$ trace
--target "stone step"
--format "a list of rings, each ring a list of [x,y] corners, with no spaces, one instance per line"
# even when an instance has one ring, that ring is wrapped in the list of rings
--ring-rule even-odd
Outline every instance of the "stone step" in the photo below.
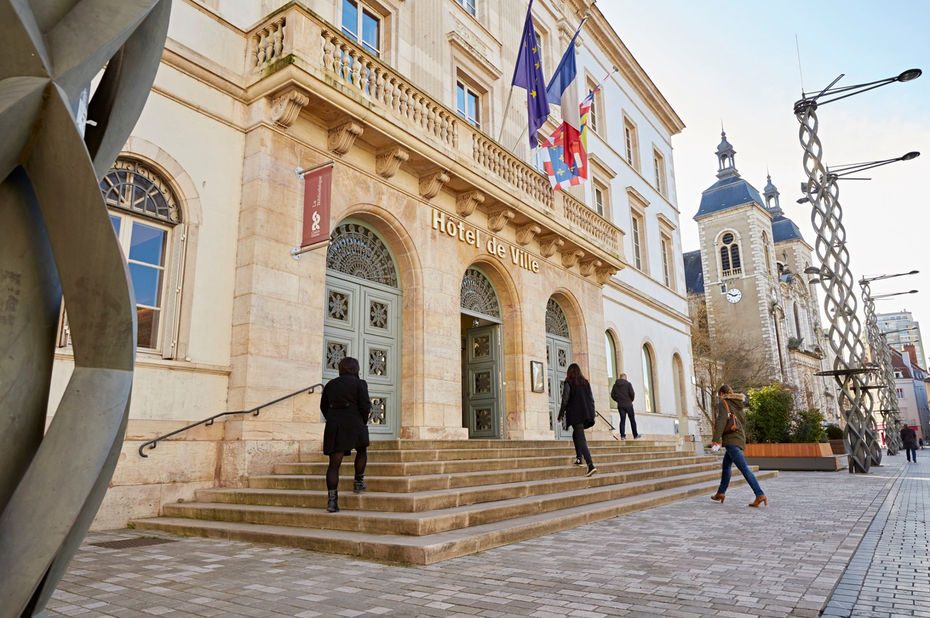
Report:
[[[548,447],[561,444],[571,445],[571,438],[560,440],[549,439],[541,440],[515,440],[481,439],[438,440],[404,439],[382,440],[371,441],[370,450],[434,450],[457,449],[514,449]],[[624,441],[611,439],[601,440],[587,440],[589,447],[610,445],[641,444],[652,446],[671,444],[669,440],[654,440],[642,439]]]
[[[551,441],[547,446],[524,448],[513,448],[411,449],[399,450],[387,449],[377,450],[377,460],[383,462],[408,462],[506,458],[510,457],[565,456],[574,457],[574,447],[570,441],[560,442]],[[659,447],[638,441],[628,446],[626,442],[615,445],[607,443],[593,446],[588,444],[593,457],[602,452],[647,453],[659,450],[676,450],[664,445]],[[301,452],[300,462],[307,463],[327,461],[328,457],[321,452]]]
[[[634,478],[631,474],[637,471],[636,479],[665,477],[675,470],[680,472],[714,470],[720,466],[716,461],[672,460],[659,460],[654,466],[640,467],[636,463],[612,469],[601,468],[593,477],[582,477],[584,468],[563,469],[571,475],[559,478],[544,475],[540,479],[518,483],[482,485],[452,490],[442,489],[413,492],[381,492],[370,489],[362,494],[352,494],[352,478],[341,479],[340,502],[350,509],[403,512],[419,512],[528,496],[536,496],[575,489],[582,483],[586,487],[599,487],[626,482]],[[323,508],[326,502],[325,484],[321,481],[312,489],[274,488],[216,489],[197,491],[197,501],[298,507]]]
[[[343,510],[337,518],[323,510],[326,500],[324,495],[319,508],[308,508],[234,504],[202,503],[169,504],[164,507],[163,514],[168,517],[184,517],[261,524],[348,530],[371,533],[412,535],[419,536],[526,516],[536,513],[555,511],[584,504],[591,504],[714,479],[719,473],[714,463],[700,466],[674,467],[651,471],[612,475],[608,484],[597,484],[601,479],[581,477],[570,484],[562,483],[557,487],[543,483],[541,495],[534,494],[473,504],[413,513]]]
[[[446,474],[520,468],[549,467],[570,464],[574,457],[573,451],[567,458],[564,454],[531,457],[408,462],[390,462],[378,461],[377,457],[381,453],[370,453],[365,474],[376,476],[407,476],[427,474]],[[653,459],[659,459],[677,456],[691,456],[669,449],[642,453],[630,453],[605,451],[597,454],[596,464]],[[298,475],[324,475],[329,462],[276,463],[273,469],[273,474]],[[353,458],[345,458],[341,470],[343,474],[352,474]]]
[[[485,550],[676,501],[692,497],[709,495],[718,487],[716,478],[712,481],[704,481],[611,500],[591,505],[574,506],[552,512],[536,513],[532,515],[422,536],[411,536],[241,523],[166,517],[133,521],[134,526],[141,529],[155,529],[183,535],[195,535],[241,541],[265,543],[356,556],[367,559],[424,565]],[[757,478],[763,480],[777,476],[777,471],[757,472]],[[734,477],[731,486],[745,483],[742,478]],[[328,514],[335,518],[345,514]]]
[[[410,476],[382,476],[366,474],[365,481],[371,491],[380,492],[410,492],[462,488],[483,485],[499,485],[579,476],[585,468],[562,464],[558,466],[494,470],[448,474],[426,474]],[[325,479],[322,474],[308,475],[292,475],[276,474],[249,477],[249,488],[321,490],[325,489]],[[622,469],[624,465],[637,465],[641,467],[659,467],[664,460],[645,460],[629,463],[597,462],[600,472],[610,472]],[[352,488],[351,477],[347,475],[340,479],[340,489],[344,491]],[[715,458],[707,457],[702,461],[713,461]],[[689,457],[679,457],[680,461]]]

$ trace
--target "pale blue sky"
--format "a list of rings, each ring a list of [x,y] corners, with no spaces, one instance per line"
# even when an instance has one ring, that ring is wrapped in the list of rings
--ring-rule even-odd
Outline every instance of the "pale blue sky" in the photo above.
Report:
[[[869,182],[847,181],[839,185],[854,277],[921,269],[920,275],[873,283],[873,294],[919,288],[922,293],[877,301],[878,311],[910,310],[921,323],[925,349],[930,343],[930,201],[927,196],[930,177],[930,0],[847,1],[703,2],[680,0],[601,0],[596,4],[687,126],[673,141],[676,182],[684,251],[697,249],[697,227],[693,219],[703,190],[716,181],[715,147],[719,143],[721,120],[737,153],[736,164],[743,178],[762,190],[767,167],[781,194],[781,207],[799,226],[811,246],[815,243],[809,208],[795,203],[803,176],[797,121],[791,109],[801,90],[795,34],[799,43],[804,87],[808,92],[820,90],[841,73],[847,74],[838,85],[851,85],[893,76],[908,68],[921,68],[925,74],[913,82],[892,84],[818,109],[825,163],[833,165],[891,158],[915,149],[923,154],[918,159],[868,171]]]

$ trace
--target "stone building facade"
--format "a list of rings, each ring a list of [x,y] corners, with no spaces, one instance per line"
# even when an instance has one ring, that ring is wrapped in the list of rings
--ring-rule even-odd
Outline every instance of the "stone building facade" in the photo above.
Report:
[[[506,105],[526,4],[497,1],[310,0],[306,2],[175,0],[161,65],[146,109],[114,168],[101,184],[130,265],[138,308],[140,345],[126,442],[95,528],[120,527],[130,518],[156,515],[164,503],[189,498],[199,488],[242,485],[248,477],[320,449],[322,430],[318,394],[299,394],[251,413],[187,431],[139,455],[142,442],[222,411],[249,410],[332,377],[343,354],[358,357],[373,397],[372,439],[566,439],[554,419],[559,385],[569,362],[577,362],[591,379],[598,409],[607,415],[609,382],[622,370],[643,391],[641,432],[658,439],[678,440],[694,431],[690,346],[670,140],[684,125],[596,7],[580,0],[537,0],[532,7],[548,76],[587,9],[591,16],[576,46],[580,95],[617,66],[598,96],[590,141],[592,180],[569,193],[553,192],[525,142],[526,106]],[[294,258],[303,220],[304,187],[294,170],[332,166],[329,242]],[[74,365],[64,317],[49,409],[53,410]],[[592,431],[607,438],[603,421]]]
[[[827,358],[828,348],[820,322],[815,286],[808,281],[803,271],[812,265],[812,248],[804,239],[798,227],[781,209],[779,193],[769,177],[762,193],[741,177],[735,163],[736,152],[723,132],[716,153],[718,163],[717,182],[703,192],[699,209],[694,218],[698,222],[700,249],[684,254],[684,260],[692,318],[704,320],[710,341],[728,340],[743,349],[753,350],[749,361],[762,370],[756,372],[757,379],[777,380],[794,389],[796,407],[821,409],[828,421],[839,421],[832,385],[815,374],[833,365]],[[713,390],[717,386],[708,384],[706,388]]]

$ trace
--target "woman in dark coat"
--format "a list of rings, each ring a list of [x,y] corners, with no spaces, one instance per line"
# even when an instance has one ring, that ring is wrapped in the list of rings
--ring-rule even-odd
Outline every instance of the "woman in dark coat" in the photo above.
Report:
[[[370,443],[367,425],[371,409],[371,403],[366,382],[359,378],[359,363],[354,357],[344,357],[338,365],[339,376],[329,381],[323,389],[320,404],[321,411],[326,421],[323,436],[323,453],[329,456],[329,464],[326,475],[326,482],[328,493],[328,503],[326,508],[327,512],[338,512],[338,491],[339,470],[344,455],[349,454],[354,447],[356,451],[354,466],[355,471],[354,492],[359,493],[366,489],[363,479],[367,460],[367,447]]]
[[[587,465],[587,471],[585,476],[590,476],[598,470],[593,463],[586,441],[584,429],[594,426],[595,409],[592,390],[588,381],[581,372],[579,367],[575,362],[569,365],[563,387],[560,411],[558,417],[561,422],[564,417],[567,425],[572,427],[573,431],[572,436],[576,452],[576,456],[583,457]]]
[[[902,446],[906,451],[907,461],[916,463],[916,452],[918,445],[918,438],[916,432],[912,427],[905,425],[900,429],[900,435],[902,442]]]
[[[735,393],[730,386],[723,384],[718,391],[718,399],[712,444],[718,448],[721,444],[726,448],[723,460],[721,481],[716,494],[710,498],[723,504],[731,476],[731,467],[735,464],[757,497],[748,506],[757,507],[761,504],[767,505],[767,498],[746,461],[743,452],[746,442],[745,430],[746,418],[743,408],[744,395]]]

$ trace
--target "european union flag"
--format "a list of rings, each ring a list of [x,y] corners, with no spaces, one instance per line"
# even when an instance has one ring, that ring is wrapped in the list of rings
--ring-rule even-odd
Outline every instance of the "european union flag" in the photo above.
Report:
[[[526,89],[527,93],[528,123],[529,143],[531,148],[535,148],[537,144],[537,133],[540,127],[545,123],[549,113],[549,103],[546,97],[546,84],[542,69],[540,56],[531,14],[532,0],[530,0],[527,12],[520,50],[517,59],[512,84]]]

